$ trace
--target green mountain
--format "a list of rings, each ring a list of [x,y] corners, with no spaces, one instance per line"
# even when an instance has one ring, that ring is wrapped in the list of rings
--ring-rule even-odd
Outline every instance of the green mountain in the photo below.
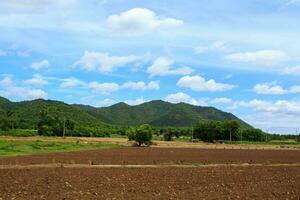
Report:
[[[124,126],[133,126],[147,123],[153,126],[160,127],[174,126],[175,127],[188,127],[201,120],[217,120],[221,121],[230,120],[237,120],[244,127],[249,127],[251,126],[239,119],[231,113],[227,113],[212,107],[208,107],[194,106],[189,104],[183,103],[174,104],[158,100],[148,102],[135,106],[131,106],[124,103],[119,103],[109,107],[97,108],[85,105],[70,105],[60,101],[44,100],[40,99],[31,101],[12,102],[4,98],[0,97],[0,116],[5,116],[7,111],[12,111],[14,117],[30,127],[34,127],[37,123],[39,119],[39,114],[41,110],[46,109],[49,114],[58,116],[73,120],[79,125],[92,126],[105,126],[109,125]]]
[[[88,106],[76,105],[77,107],[82,109],[86,111],[91,115],[101,120],[106,123],[110,124],[119,125],[137,125],[147,123],[153,126],[162,127],[170,126],[179,127],[186,127],[190,126],[199,121],[204,120],[219,120],[217,121],[235,120],[239,121],[242,127],[251,127],[251,126],[230,113],[224,112],[215,108],[211,107],[206,107],[196,106],[184,103],[173,104],[159,100],[155,100],[138,105],[134,106],[131,106],[124,103],[119,103],[109,107],[100,108],[96,108]]]
[[[78,124],[83,125],[105,125],[101,120],[96,118],[80,108],[57,101],[39,99],[31,101],[13,102],[1,97],[0,100],[0,116],[5,116],[7,111],[13,111],[13,118],[23,124],[22,126],[29,128],[34,128],[39,121],[40,111],[47,110],[48,114],[53,116],[57,115],[62,118],[71,119]]]

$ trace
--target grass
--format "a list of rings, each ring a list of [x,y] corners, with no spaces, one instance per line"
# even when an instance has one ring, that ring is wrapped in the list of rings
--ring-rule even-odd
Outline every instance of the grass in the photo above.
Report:
[[[42,153],[61,152],[77,151],[86,150],[99,149],[119,147],[120,145],[113,144],[95,143],[82,143],[78,141],[45,141],[37,140],[33,141],[11,140],[0,140],[0,156],[6,156],[29,155]]]
[[[253,145],[257,144],[258,145],[260,144],[269,145],[267,144],[272,145],[300,145],[300,142],[295,141],[297,140],[293,140],[289,139],[291,140],[272,140],[267,142],[263,142],[249,141],[235,141],[229,142],[231,141],[225,141],[226,144],[255,144]]]

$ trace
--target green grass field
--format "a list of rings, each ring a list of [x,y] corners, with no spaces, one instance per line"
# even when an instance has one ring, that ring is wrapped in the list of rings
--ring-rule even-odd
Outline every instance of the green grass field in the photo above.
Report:
[[[42,153],[61,152],[74,151],[89,150],[96,149],[113,148],[121,146],[119,145],[114,144],[94,143],[81,143],[77,141],[42,141],[38,140],[34,141],[26,141],[6,140],[0,140],[0,156],[7,156],[28,155]]]

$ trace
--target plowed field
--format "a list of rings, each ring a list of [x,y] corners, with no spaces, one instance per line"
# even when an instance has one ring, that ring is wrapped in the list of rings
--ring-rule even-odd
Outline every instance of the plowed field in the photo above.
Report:
[[[122,148],[77,152],[45,154],[40,155],[0,158],[0,199],[300,199],[300,151],[276,150],[238,150],[171,148],[145,148],[126,147]]]

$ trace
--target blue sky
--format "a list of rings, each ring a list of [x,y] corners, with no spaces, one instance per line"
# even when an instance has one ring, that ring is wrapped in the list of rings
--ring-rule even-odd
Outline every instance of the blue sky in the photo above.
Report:
[[[81,103],[99,107],[108,106],[121,101],[134,105],[156,99],[162,99],[173,103],[182,102],[204,106],[212,106],[235,114],[249,123],[270,132],[283,133],[294,133],[300,129],[300,0],[245,0],[241,1],[229,0],[195,0],[183,1],[175,0],[157,1],[135,0],[128,1],[122,0],[11,0],[0,2],[0,95],[14,101],[29,100],[39,98],[60,100],[69,103]]]

